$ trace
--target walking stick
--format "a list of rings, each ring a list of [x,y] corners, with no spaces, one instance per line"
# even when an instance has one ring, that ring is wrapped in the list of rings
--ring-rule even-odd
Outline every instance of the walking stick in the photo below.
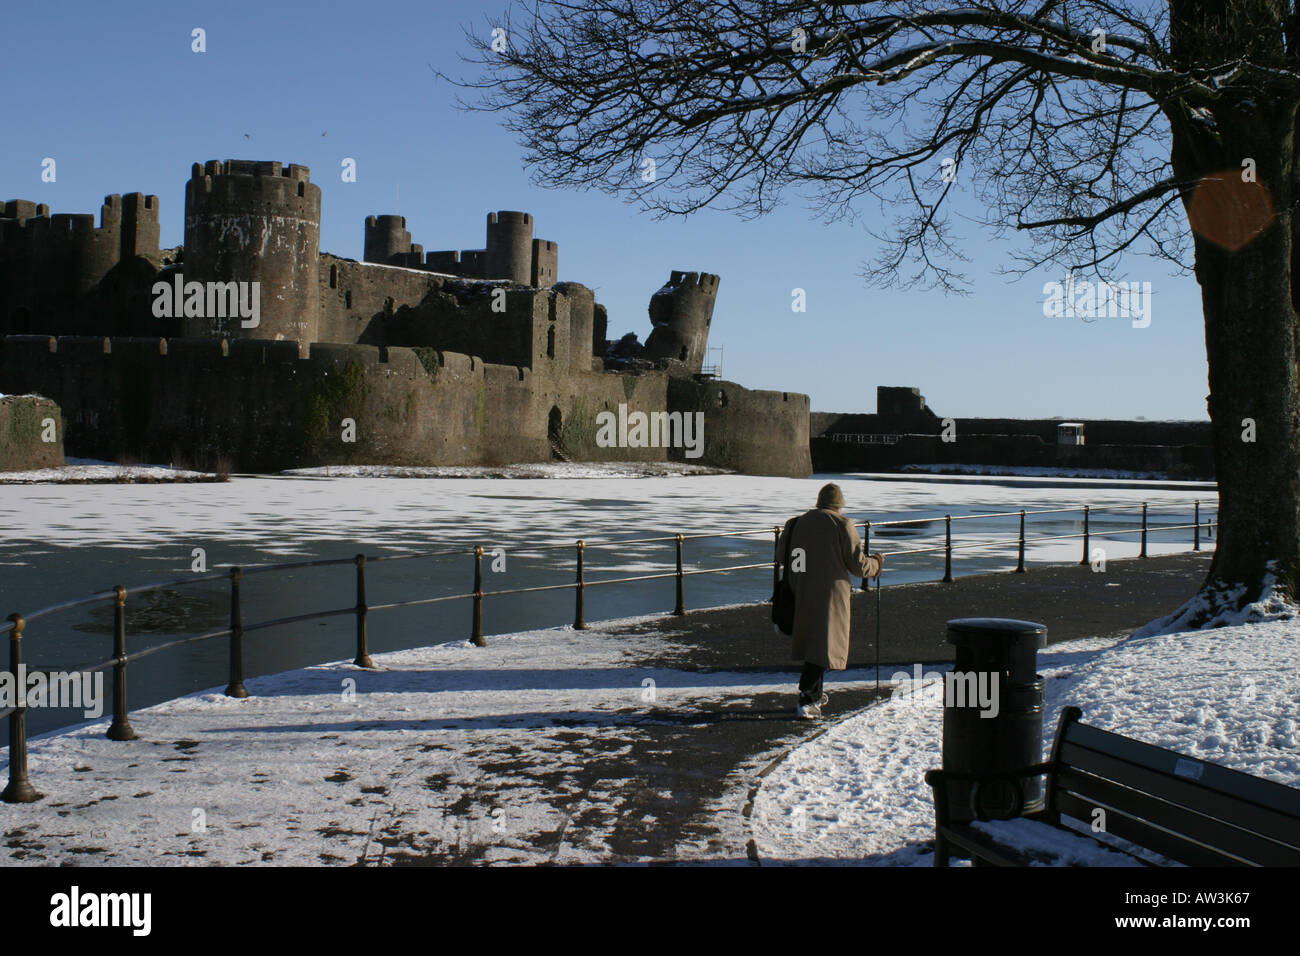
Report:
[[[881,583],[879,575],[876,576],[876,630],[875,649],[876,687],[877,699],[879,699],[880,691],[880,591]]]

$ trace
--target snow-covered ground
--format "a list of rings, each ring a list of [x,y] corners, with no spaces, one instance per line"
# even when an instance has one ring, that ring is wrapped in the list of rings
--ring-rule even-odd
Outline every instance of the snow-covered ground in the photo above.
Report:
[[[130,718],[142,740],[119,744],[103,738],[107,720],[31,741],[29,763],[34,785],[47,796],[35,805],[0,805],[7,863],[207,863],[340,864],[384,861],[384,843],[414,854],[470,844],[482,846],[485,863],[596,862],[610,857],[599,827],[565,830],[575,815],[594,811],[613,821],[625,807],[616,779],[584,792],[569,777],[592,753],[621,753],[648,735],[645,719],[668,718],[704,701],[738,701],[788,685],[788,675],[689,672],[637,666],[664,640],[626,636],[631,618],[579,632],[561,628],[493,638],[485,649],[458,642],[379,656],[377,673],[335,663],[247,681],[252,697],[234,701],[214,689],[136,712]],[[1071,642],[1042,651],[1039,670],[1047,680],[1047,737],[1065,703],[1079,705],[1088,723],[1297,787],[1300,779],[1300,624],[1284,619],[1197,632]],[[764,863],[853,862],[869,865],[931,865],[921,847],[933,837],[933,808],[922,774],[940,763],[941,706],[933,686],[917,693],[889,667],[882,676],[897,685],[896,694],[794,749],[762,778],[747,826],[741,813],[753,779],[735,782],[713,813],[728,846],[678,846],[676,857],[735,861],[751,836]],[[1125,862],[1091,854],[1087,863]]]
[[[663,462],[592,463],[572,462],[544,462],[489,466],[395,466],[373,465],[325,466],[287,470],[281,473],[288,476],[344,478],[420,478],[469,479],[486,478],[562,479],[641,478],[676,476],[700,476],[733,474],[724,469],[685,463]]]
[[[1080,706],[1085,723],[1295,787],[1300,787],[1300,620],[1280,619],[1207,630],[1114,640],[1088,640],[1050,647],[1039,654],[1039,672],[1046,678],[1045,749],[1064,705]],[[754,836],[762,861],[771,863],[825,860],[879,865],[930,866],[934,858],[921,850],[934,833],[933,803],[922,774],[941,765],[942,707],[940,681],[932,679],[922,693],[912,693],[913,683],[899,681],[897,694],[794,750],[765,780],[754,804]],[[1094,854],[1084,862],[1094,865],[1132,865],[1131,859]],[[926,672],[940,673],[947,667],[929,667]]]
[[[0,804],[0,830],[8,837],[3,862],[51,864],[349,864],[382,860],[382,840],[415,854],[471,844],[487,845],[484,862],[591,862],[605,859],[609,848],[588,830],[564,838],[569,819],[592,809],[615,818],[623,809],[616,782],[586,793],[565,778],[592,752],[620,752],[648,732],[632,722],[660,713],[672,718],[693,702],[724,699],[732,703],[776,686],[789,690],[789,675],[702,673],[636,667],[633,662],[664,646],[663,639],[614,637],[627,622],[614,621],[580,632],[562,628],[492,638],[484,649],[461,642],[376,656],[377,673],[339,662],[246,681],[251,697],[237,701],[213,689],[130,714],[140,741],[109,742],[106,720],[31,741],[28,762],[33,785],[47,796],[33,805]]]
[[[122,465],[99,461],[68,458],[65,467],[0,472],[0,484],[66,484],[196,482],[216,481],[218,477],[210,473],[173,468],[162,465]]]

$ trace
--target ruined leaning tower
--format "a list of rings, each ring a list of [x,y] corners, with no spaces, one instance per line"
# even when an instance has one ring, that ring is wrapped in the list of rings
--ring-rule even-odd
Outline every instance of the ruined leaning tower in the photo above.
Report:
[[[644,356],[652,360],[671,359],[684,363],[692,373],[699,373],[702,369],[719,280],[717,275],[703,273],[672,271],[668,282],[652,296],[648,309],[653,329],[646,342]]]
[[[256,327],[245,328],[239,317],[208,315],[184,319],[185,335],[295,340],[302,356],[318,335],[319,319],[318,263],[321,198],[320,188],[310,182],[308,166],[275,162],[230,160],[194,164],[186,187],[184,275],[186,282],[258,282],[260,286],[260,321]]]

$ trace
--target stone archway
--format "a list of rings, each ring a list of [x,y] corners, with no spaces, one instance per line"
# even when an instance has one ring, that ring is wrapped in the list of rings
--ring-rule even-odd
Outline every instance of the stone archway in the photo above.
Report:
[[[551,459],[559,461],[567,461],[571,460],[564,446],[562,437],[563,429],[563,423],[562,414],[558,406],[552,406],[548,415],[548,423],[547,428]]]

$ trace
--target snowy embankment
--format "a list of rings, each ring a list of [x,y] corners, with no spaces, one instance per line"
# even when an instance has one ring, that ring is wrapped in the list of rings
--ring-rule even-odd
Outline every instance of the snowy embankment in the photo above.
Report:
[[[1144,480],[1159,481],[1168,480],[1167,475],[1157,471],[1138,471],[1115,469],[1059,467],[1055,466],[1018,466],[939,464],[911,464],[900,467],[900,472],[943,475],[1049,477],[1119,480]]]
[[[1039,671],[1046,679],[1045,750],[1064,705],[1080,706],[1084,722],[1178,752],[1300,788],[1300,619],[1288,618],[1196,631],[1054,645],[1039,653]],[[900,682],[899,693],[791,752],[765,780],[754,802],[753,832],[763,862],[831,861],[872,865],[932,866],[933,858],[925,849],[934,832],[933,802],[923,772],[941,765],[942,707],[940,681],[934,680],[918,695]],[[1103,866],[1102,856],[1084,862]]]
[[[639,618],[600,623],[583,632],[562,628],[491,637],[483,649],[459,642],[375,656],[376,672],[338,662],[245,681],[249,698],[232,700],[215,688],[129,714],[139,740],[116,743],[105,738],[107,720],[31,740],[28,762],[32,783],[46,797],[33,804],[0,804],[0,830],[6,837],[3,862],[44,864],[345,864],[383,862],[385,855],[434,856],[473,846],[484,863],[591,863],[611,858],[605,832],[634,799],[646,806],[635,781],[608,779],[589,789],[578,781],[582,767],[596,756],[630,752],[661,724],[706,701],[741,703],[759,693],[789,688],[788,674],[726,674],[649,668],[636,664],[669,647],[663,638],[619,636]],[[605,827],[573,823],[576,817],[606,821]],[[685,857],[709,852],[688,846]]]
[[[215,474],[174,468],[162,465],[123,465],[87,459],[68,458],[65,467],[6,472],[0,472],[0,484],[21,484],[54,483],[73,484],[207,482],[224,480]]]
[[[589,463],[573,462],[545,462],[487,466],[397,466],[375,465],[324,466],[286,470],[280,473],[287,476],[314,478],[433,478],[459,479],[470,478],[579,479],[590,478],[634,478],[729,475],[735,473],[724,469],[686,463],[664,462]]]

